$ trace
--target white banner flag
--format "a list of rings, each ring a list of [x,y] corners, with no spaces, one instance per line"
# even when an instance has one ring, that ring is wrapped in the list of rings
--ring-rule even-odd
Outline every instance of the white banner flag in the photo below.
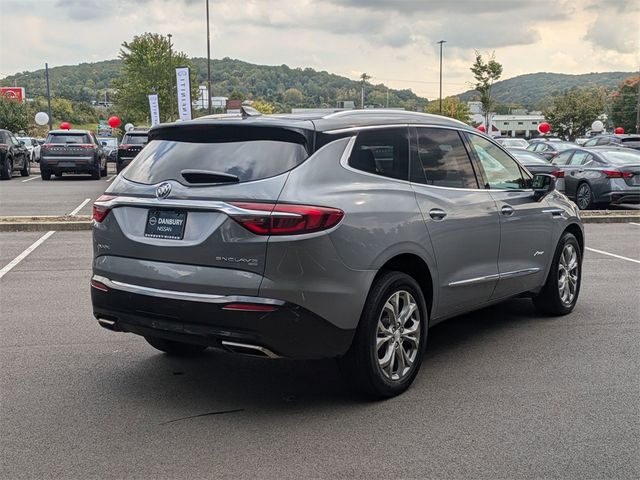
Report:
[[[178,67],[176,69],[177,91],[179,116],[182,121],[192,119],[191,106],[191,91],[189,67]]]
[[[148,95],[150,109],[151,125],[154,126],[160,124],[160,116],[159,107],[158,96],[159,95],[155,94]]]

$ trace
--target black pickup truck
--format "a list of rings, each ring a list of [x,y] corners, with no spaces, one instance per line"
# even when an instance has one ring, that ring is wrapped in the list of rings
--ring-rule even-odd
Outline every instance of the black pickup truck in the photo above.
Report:
[[[106,156],[103,147],[92,132],[87,130],[53,130],[49,132],[45,143],[41,148],[41,157],[40,164],[41,176],[43,180],[50,180],[52,173],[59,177],[64,173],[86,173],[91,174],[91,178],[97,180],[102,176],[106,176],[107,172]]]

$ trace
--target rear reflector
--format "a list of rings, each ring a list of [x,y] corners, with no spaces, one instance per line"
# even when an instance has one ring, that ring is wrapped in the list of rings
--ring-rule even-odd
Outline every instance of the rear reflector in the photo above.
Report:
[[[107,202],[115,197],[107,195],[101,195],[96,201],[93,206],[93,212],[92,219],[98,223],[101,223],[107,216],[110,211],[110,209],[106,207],[95,204],[98,202]]]
[[[91,287],[104,292],[107,292],[108,290],[107,286],[102,283],[95,280],[91,280],[90,285],[91,283]]]
[[[233,205],[246,210],[254,211],[254,213],[231,215],[234,220],[253,233],[259,235],[294,235],[310,233],[329,229],[337,225],[344,216],[344,212],[334,208],[305,205],[263,203],[232,203]]]
[[[278,309],[278,307],[274,305],[257,304],[245,303],[233,303],[225,305],[222,309],[225,310],[237,311],[250,312],[269,312],[274,311]]]

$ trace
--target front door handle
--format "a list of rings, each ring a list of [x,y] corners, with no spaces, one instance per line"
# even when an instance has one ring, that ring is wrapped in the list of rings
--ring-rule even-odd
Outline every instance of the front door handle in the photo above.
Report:
[[[435,220],[439,221],[444,219],[445,218],[447,214],[444,210],[438,208],[434,208],[429,211],[429,213],[430,217]]]
[[[504,205],[503,207],[502,205],[501,211],[502,215],[507,216],[512,216],[515,212],[516,211],[512,207],[508,205]]]

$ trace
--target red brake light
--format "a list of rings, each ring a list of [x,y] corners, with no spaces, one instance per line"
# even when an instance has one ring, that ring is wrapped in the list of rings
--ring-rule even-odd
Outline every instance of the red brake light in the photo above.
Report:
[[[118,149],[120,149],[124,150],[128,149],[129,145],[127,144],[123,144],[119,145]]]
[[[624,171],[626,172],[622,172],[622,177],[626,179],[628,178],[632,178],[634,175],[634,173],[632,172]]]
[[[623,178],[623,176],[622,172],[613,170],[603,170],[602,173],[606,175],[609,178]]]
[[[562,170],[557,170],[553,172],[552,171],[552,175],[556,177],[557,178],[564,178],[565,174],[566,173]]]
[[[269,312],[277,310],[278,307],[274,305],[261,304],[241,303],[232,303],[226,305],[221,309],[226,310],[236,311],[251,312]]]
[[[325,230],[333,227],[338,224],[344,215],[343,211],[334,208],[304,205],[259,203],[231,203],[242,209],[255,211],[252,213],[232,215],[232,218],[254,234],[261,235],[293,235],[310,233]]]
[[[101,195],[96,201],[93,206],[93,212],[92,216],[93,220],[97,222],[97,223],[101,223],[107,216],[110,211],[110,209],[106,207],[96,204],[99,202],[107,202],[115,197],[107,195]]]
[[[76,144],[75,146],[86,149],[90,149],[94,148],[94,145],[92,144]]]

